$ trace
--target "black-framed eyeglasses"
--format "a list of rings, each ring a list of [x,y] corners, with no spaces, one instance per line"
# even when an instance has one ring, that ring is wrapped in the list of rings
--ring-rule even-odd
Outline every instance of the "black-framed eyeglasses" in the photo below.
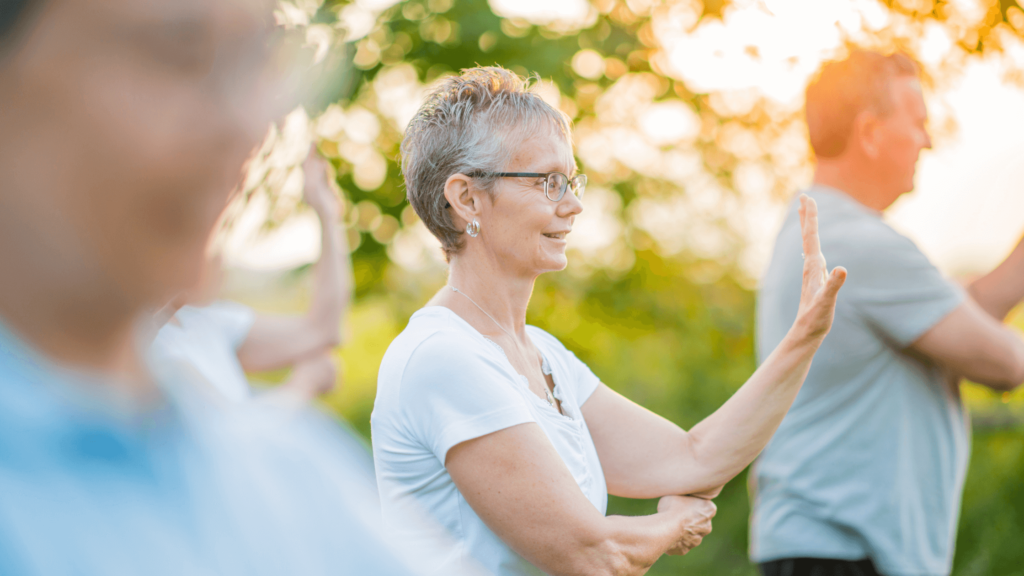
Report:
[[[577,199],[582,199],[587,182],[587,175],[579,174],[571,178],[560,172],[539,173],[525,172],[504,172],[490,173],[474,172],[466,175],[474,178],[489,177],[511,178],[515,177],[532,178],[544,178],[544,194],[551,201],[558,202],[563,198],[567,190],[571,190]],[[446,203],[446,208],[450,207],[450,203]]]

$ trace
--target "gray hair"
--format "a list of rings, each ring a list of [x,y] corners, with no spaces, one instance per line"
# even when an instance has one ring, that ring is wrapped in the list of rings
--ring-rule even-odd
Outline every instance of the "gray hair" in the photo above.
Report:
[[[431,233],[440,240],[447,260],[462,248],[464,231],[456,227],[447,209],[444,188],[449,177],[454,174],[487,173],[500,172],[510,161],[524,141],[540,130],[553,130],[571,143],[571,121],[567,115],[551,106],[530,89],[532,79],[525,79],[502,67],[479,67],[463,70],[460,75],[445,77],[430,93],[426,101],[410,122],[401,145],[402,169],[410,204]],[[492,193],[495,178],[480,177],[475,181],[481,189]]]

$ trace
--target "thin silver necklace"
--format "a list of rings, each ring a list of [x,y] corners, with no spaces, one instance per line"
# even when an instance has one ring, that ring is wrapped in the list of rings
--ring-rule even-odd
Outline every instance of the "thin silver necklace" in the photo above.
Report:
[[[492,316],[477,303],[465,293],[457,289],[456,287],[449,285],[449,286],[453,292],[460,294],[472,303],[493,322],[501,330],[511,339],[514,344],[516,340],[510,332],[509,332]],[[549,405],[554,406],[555,404],[554,397],[545,382],[544,388],[545,398]]]

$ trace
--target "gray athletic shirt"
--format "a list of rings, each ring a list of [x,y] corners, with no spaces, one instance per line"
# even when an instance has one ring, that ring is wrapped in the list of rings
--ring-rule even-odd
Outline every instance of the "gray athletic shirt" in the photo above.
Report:
[[[869,557],[886,576],[946,575],[950,572],[962,489],[969,452],[969,431],[960,400],[934,364],[913,355],[906,348],[965,299],[964,291],[941,274],[910,240],[883,222],[878,212],[868,209],[838,190],[815,186],[807,193],[818,203],[821,245],[829,266],[845,266],[850,274],[839,296],[833,327],[814,359],[805,383],[781,426],[757,462],[751,475],[753,499],[750,554],[755,563],[790,557],[818,557],[854,560]],[[801,286],[802,248],[797,201],[793,202],[776,243],[773,258],[759,290],[757,317],[758,356],[762,361],[780,343],[796,316]]]

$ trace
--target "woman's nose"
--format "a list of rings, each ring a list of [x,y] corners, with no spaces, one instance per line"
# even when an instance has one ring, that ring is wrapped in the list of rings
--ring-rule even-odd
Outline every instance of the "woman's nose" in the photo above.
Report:
[[[580,198],[570,190],[568,190],[558,205],[556,212],[560,217],[566,218],[577,215],[583,211],[583,206]]]

